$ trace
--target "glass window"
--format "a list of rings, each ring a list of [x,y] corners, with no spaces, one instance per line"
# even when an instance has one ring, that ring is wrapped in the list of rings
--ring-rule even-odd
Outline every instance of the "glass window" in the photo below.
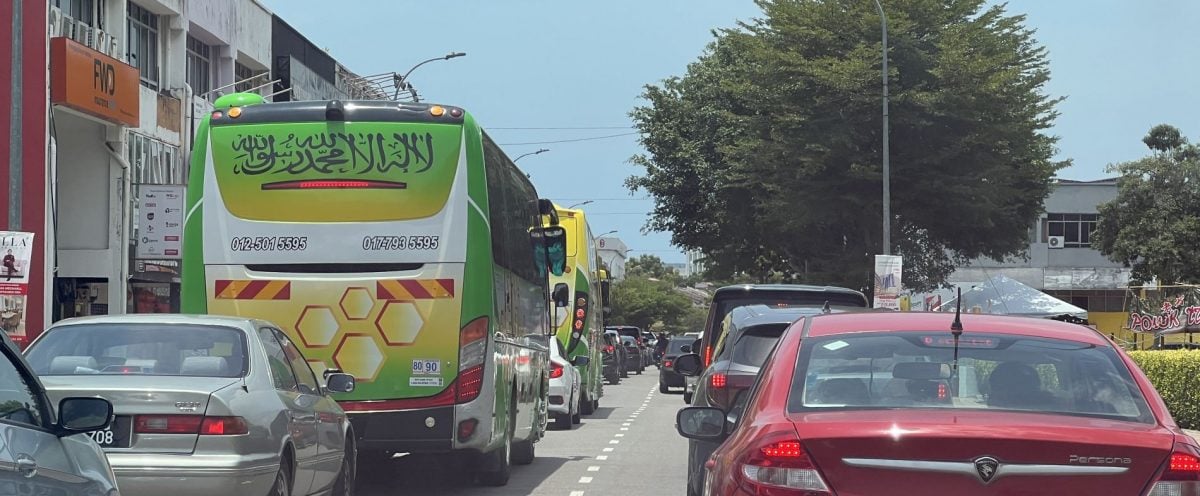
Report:
[[[52,0],[51,4],[61,10],[63,14],[87,25],[91,26],[95,25],[94,20],[95,13],[93,0]]]
[[[669,341],[669,349],[668,353],[673,354],[682,354],[682,347],[692,344],[694,340],[689,339],[684,337],[676,337]]]
[[[242,331],[230,327],[176,324],[82,324],[58,327],[50,331],[27,351],[27,359],[37,374],[46,376],[61,375],[93,375],[98,374],[224,377],[242,377],[247,369],[247,359]]]
[[[270,371],[276,389],[282,391],[297,392],[298,388],[296,377],[289,364],[288,358],[282,346],[275,336],[272,329],[266,328],[260,328],[258,332],[260,340],[267,354]]]
[[[305,359],[291,340],[281,331],[276,328],[273,332],[278,340],[282,344],[282,348],[299,384],[299,391],[306,394],[320,394],[319,384],[313,372]]]
[[[28,378],[21,374],[16,365],[7,356],[0,356],[0,419],[7,421],[41,427],[45,425],[45,420],[42,415],[46,411],[38,395],[34,393],[28,382]]]
[[[1019,410],[1140,422],[1154,422],[1147,404],[1125,365],[1111,348],[1063,340],[972,333],[960,340],[958,370],[952,369],[953,341],[947,331],[924,333],[872,333],[809,339],[802,348],[788,403],[792,412],[818,409],[929,408],[972,410]]]
[[[186,79],[194,94],[199,95],[209,93],[212,89],[212,47],[188,34],[186,45],[187,50],[186,63]],[[214,99],[216,94],[209,94],[207,98]]]
[[[1098,214],[1047,214],[1047,236],[1064,236],[1064,247],[1073,248],[1090,247],[1091,233],[1096,229]]]
[[[235,81],[238,81],[234,89],[238,92],[245,92],[252,91],[252,88],[261,86],[269,82],[268,78],[265,71],[258,71],[240,63],[235,63]]]
[[[726,345],[727,350],[722,350],[718,360],[729,360],[738,364],[759,367],[763,364],[789,324],[764,324],[747,328],[731,335],[732,343]]]
[[[159,16],[131,2],[128,5],[127,17],[128,37],[128,54],[129,64],[139,69],[142,84],[157,90],[159,86]]]

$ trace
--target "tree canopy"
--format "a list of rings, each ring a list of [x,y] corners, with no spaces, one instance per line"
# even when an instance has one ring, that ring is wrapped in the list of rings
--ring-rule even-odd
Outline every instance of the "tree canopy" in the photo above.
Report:
[[[612,325],[631,325],[646,330],[664,330],[672,333],[679,332],[680,327],[690,321],[688,317],[693,308],[690,300],[682,294],[675,290],[671,283],[642,276],[628,275],[625,279],[615,283],[611,292],[613,313],[605,320]]]
[[[724,278],[746,273],[761,281],[778,280],[862,287],[869,285],[873,254],[882,252],[881,52],[880,19],[873,2],[854,0],[757,0],[763,15],[734,29],[717,31],[713,42],[685,74],[645,88],[646,104],[630,112],[647,153],[632,159],[645,173],[627,180],[628,188],[646,190],[657,202],[646,229],[671,232],[676,246],[703,251],[711,277]],[[904,257],[904,284],[922,290],[943,282],[958,262],[981,257],[1002,259],[1021,254],[1027,245],[1027,230],[1041,210],[1055,172],[1067,164],[1052,160],[1056,139],[1044,133],[1056,116],[1057,101],[1042,91],[1049,77],[1046,55],[1020,17],[982,0],[885,0],[888,15],[893,248]]]
[[[1131,279],[1142,284],[1157,277],[1161,284],[1200,283],[1200,266],[1194,262],[1200,259],[1200,156],[1195,145],[1189,143],[1180,130],[1170,125],[1159,125],[1152,128],[1143,141],[1153,153],[1142,159],[1110,166],[1109,171],[1119,172],[1117,199],[1099,206],[1099,221],[1091,240],[1104,255],[1131,268]]]

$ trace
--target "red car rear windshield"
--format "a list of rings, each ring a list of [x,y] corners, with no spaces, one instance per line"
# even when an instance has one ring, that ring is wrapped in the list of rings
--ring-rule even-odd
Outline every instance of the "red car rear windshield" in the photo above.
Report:
[[[948,331],[918,332],[881,332],[811,338],[802,345],[788,405],[792,413],[831,409],[920,408],[1030,411],[1151,423],[1155,420],[1143,395],[1115,351],[1108,347],[1063,340],[973,333],[964,334],[959,343],[957,370],[953,363],[954,340]]]

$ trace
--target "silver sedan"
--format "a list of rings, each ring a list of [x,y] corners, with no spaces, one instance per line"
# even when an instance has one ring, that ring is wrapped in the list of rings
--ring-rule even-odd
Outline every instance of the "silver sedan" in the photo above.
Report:
[[[331,394],[354,390],[354,377],[334,371],[319,379],[287,335],[270,322],[228,317],[163,315],[98,316],[58,322],[30,345],[25,356],[55,400],[72,396],[101,396],[112,402],[116,417],[110,427],[90,434],[106,452],[123,495],[350,495],[354,489],[356,453],[350,422]]]

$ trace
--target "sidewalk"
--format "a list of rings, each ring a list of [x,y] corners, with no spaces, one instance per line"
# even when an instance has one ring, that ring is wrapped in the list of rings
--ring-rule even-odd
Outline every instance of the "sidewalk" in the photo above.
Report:
[[[1200,431],[1190,430],[1186,430],[1185,428],[1184,432],[1185,432],[1193,437],[1193,439],[1197,440],[1197,442],[1200,442]]]

